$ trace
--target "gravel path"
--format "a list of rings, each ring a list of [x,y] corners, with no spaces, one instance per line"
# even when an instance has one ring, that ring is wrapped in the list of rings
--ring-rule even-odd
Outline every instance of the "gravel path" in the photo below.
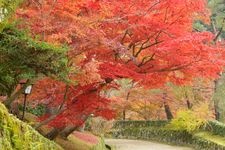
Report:
[[[116,150],[192,150],[191,148],[175,146],[169,145],[153,142],[146,141],[134,140],[118,139],[106,139],[106,144],[107,144],[116,148]]]

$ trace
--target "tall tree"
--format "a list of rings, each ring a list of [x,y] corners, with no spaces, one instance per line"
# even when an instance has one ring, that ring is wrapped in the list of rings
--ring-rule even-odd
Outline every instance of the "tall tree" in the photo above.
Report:
[[[40,2],[31,2],[26,5],[17,11],[17,17],[23,19],[24,22],[23,27],[29,27],[34,34],[39,34],[43,40],[55,43],[68,44],[70,48],[69,57],[71,65],[80,65],[79,69],[83,69],[86,64],[91,62],[96,61],[97,71],[98,76],[93,80],[85,85],[72,86],[73,92],[69,90],[68,94],[73,96],[68,96],[64,105],[62,113],[60,112],[58,120],[65,119],[68,124],[78,125],[72,119],[83,118],[82,114],[88,115],[90,112],[83,109],[77,115],[71,115],[79,105],[75,102],[87,103],[85,99],[99,100],[95,103],[100,103],[104,98],[101,94],[100,90],[109,84],[113,84],[113,79],[124,78],[129,78],[148,88],[153,88],[162,86],[169,81],[177,84],[181,84],[192,81],[193,77],[204,77],[215,78],[222,69],[224,64],[223,59],[223,50],[218,47],[211,42],[214,37],[210,32],[193,32],[192,25],[196,19],[209,20],[208,12],[205,0],[193,1],[195,0],[166,0],[162,1],[156,0],[138,0],[134,1],[128,0],[119,1],[115,0],[110,1],[106,0],[98,0],[94,1],[84,0],[61,0],[57,1],[49,0],[45,0]],[[63,118],[60,114],[68,114]],[[58,101],[54,96],[52,100]],[[73,103],[75,107],[70,107]],[[55,87],[62,88],[60,85]],[[86,109],[92,106],[88,105]],[[95,108],[91,110],[99,110]]]
[[[214,35],[214,39],[213,39],[215,43],[220,44],[224,42],[225,32],[225,16],[223,12],[224,12],[225,8],[224,0],[208,0],[208,5],[211,10],[211,23],[207,25],[199,21],[198,22],[194,24],[195,29],[196,29],[199,31],[207,31],[207,30],[213,33]],[[224,76],[224,71],[222,71],[219,75],[220,77],[214,81],[214,95],[212,99],[213,103],[214,103],[213,106],[215,110],[215,119],[219,120],[220,121],[224,121],[223,117],[225,112],[223,107],[224,107],[223,91],[222,88],[223,90]]]

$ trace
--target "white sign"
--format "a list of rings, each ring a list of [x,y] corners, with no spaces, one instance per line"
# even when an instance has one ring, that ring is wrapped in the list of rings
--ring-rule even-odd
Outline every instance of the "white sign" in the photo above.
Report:
[[[30,86],[27,86],[25,90],[25,94],[30,94],[32,89],[32,85],[28,85]]]

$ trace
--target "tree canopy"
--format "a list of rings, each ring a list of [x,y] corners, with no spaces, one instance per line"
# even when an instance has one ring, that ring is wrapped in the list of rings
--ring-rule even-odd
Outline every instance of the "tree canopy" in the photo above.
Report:
[[[129,78],[143,86],[149,88],[154,88],[162,86],[168,82],[172,82],[176,84],[182,84],[193,81],[191,80],[196,77],[216,78],[219,72],[223,69],[224,61],[224,52],[222,48],[212,42],[214,38],[213,34],[209,32],[195,32],[192,27],[193,21],[200,20],[209,24],[210,18],[206,0],[201,0],[197,1],[191,0],[166,0],[162,1],[154,0],[138,0],[134,1],[128,0],[118,1],[98,0],[94,1],[84,0],[80,1],[76,0],[62,0],[58,1],[50,0],[46,0],[41,2],[31,2],[17,10],[17,17],[23,20],[22,26],[30,29],[34,35],[37,34],[45,41],[60,44],[67,44],[69,47],[68,57],[70,61],[70,66],[80,68],[80,75],[70,76],[71,80],[76,80],[79,84],[75,86],[73,85],[67,90],[65,85],[57,82],[51,81],[47,79],[38,83],[39,88],[46,81],[52,84],[45,85],[51,90],[52,94],[42,94],[48,101],[52,101],[53,106],[64,104],[63,111],[53,120],[54,124],[61,122],[58,120],[63,120],[61,123],[73,124],[76,126],[77,122],[73,121],[79,118],[83,121],[92,112],[96,112],[107,104],[109,105],[111,101],[106,101],[104,96],[101,91],[109,87],[115,86],[114,79],[125,78]],[[108,118],[113,113],[105,113],[105,111],[109,112],[108,108],[97,115],[103,115],[108,114]],[[65,96],[60,92],[52,92],[54,91],[70,91]],[[78,114],[75,110],[80,110]],[[93,103],[88,99],[92,99]]]
[[[65,75],[65,68],[67,64],[66,52],[66,48],[57,47],[43,42],[39,42],[34,40],[30,37],[24,32],[19,30],[12,26],[4,28],[0,35],[0,71],[1,69],[0,76],[0,84],[1,94],[6,93],[9,97],[15,89],[21,79],[30,79],[38,77],[40,74],[48,76],[54,75],[59,77]]]

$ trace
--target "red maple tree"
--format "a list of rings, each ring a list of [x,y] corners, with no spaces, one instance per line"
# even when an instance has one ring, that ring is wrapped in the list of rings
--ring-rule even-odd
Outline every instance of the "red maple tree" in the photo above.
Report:
[[[215,78],[222,69],[224,63],[222,59],[223,55],[223,50],[219,48],[212,42],[213,36],[210,32],[196,32],[192,30],[192,24],[197,19],[201,19],[207,22],[209,19],[209,13],[206,7],[206,0],[201,0],[197,1],[193,0],[123,0],[60,0],[56,1],[50,0],[45,0],[41,2],[27,1],[17,12],[17,18],[24,20],[20,27],[29,27],[34,34],[40,35],[41,39],[50,42],[57,44],[67,44],[70,50],[67,55],[70,59],[69,65],[80,70],[82,74],[77,76],[70,76],[71,80],[76,80],[81,83],[77,85],[70,85],[65,103],[63,103],[63,111],[52,121],[52,125],[60,126],[63,124],[71,124],[76,125],[83,121],[85,117],[93,113],[111,118],[112,112],[109,108],[110,100],[106,99],[101,93],[102,88],[105,88],[107,84],[112,84],[114,79],[123,78],[130,78],[142,85],[149,88],[153,88],[162,86],[167,82],[172,82],[178,84],[189,82],[195,77],[211,77]],[[47,94],[53,103],[59,105],[63,100],[63,87],[55,81],[51,84],[57,84],[49,89],[57,92],[51,92]],[[92,75],[85,71],[85,66],[92,62],[96,62],[94,74],[94,78],[88,80]],[[42,87],[38,91],[45,90],[41,80],[38,84]]]

